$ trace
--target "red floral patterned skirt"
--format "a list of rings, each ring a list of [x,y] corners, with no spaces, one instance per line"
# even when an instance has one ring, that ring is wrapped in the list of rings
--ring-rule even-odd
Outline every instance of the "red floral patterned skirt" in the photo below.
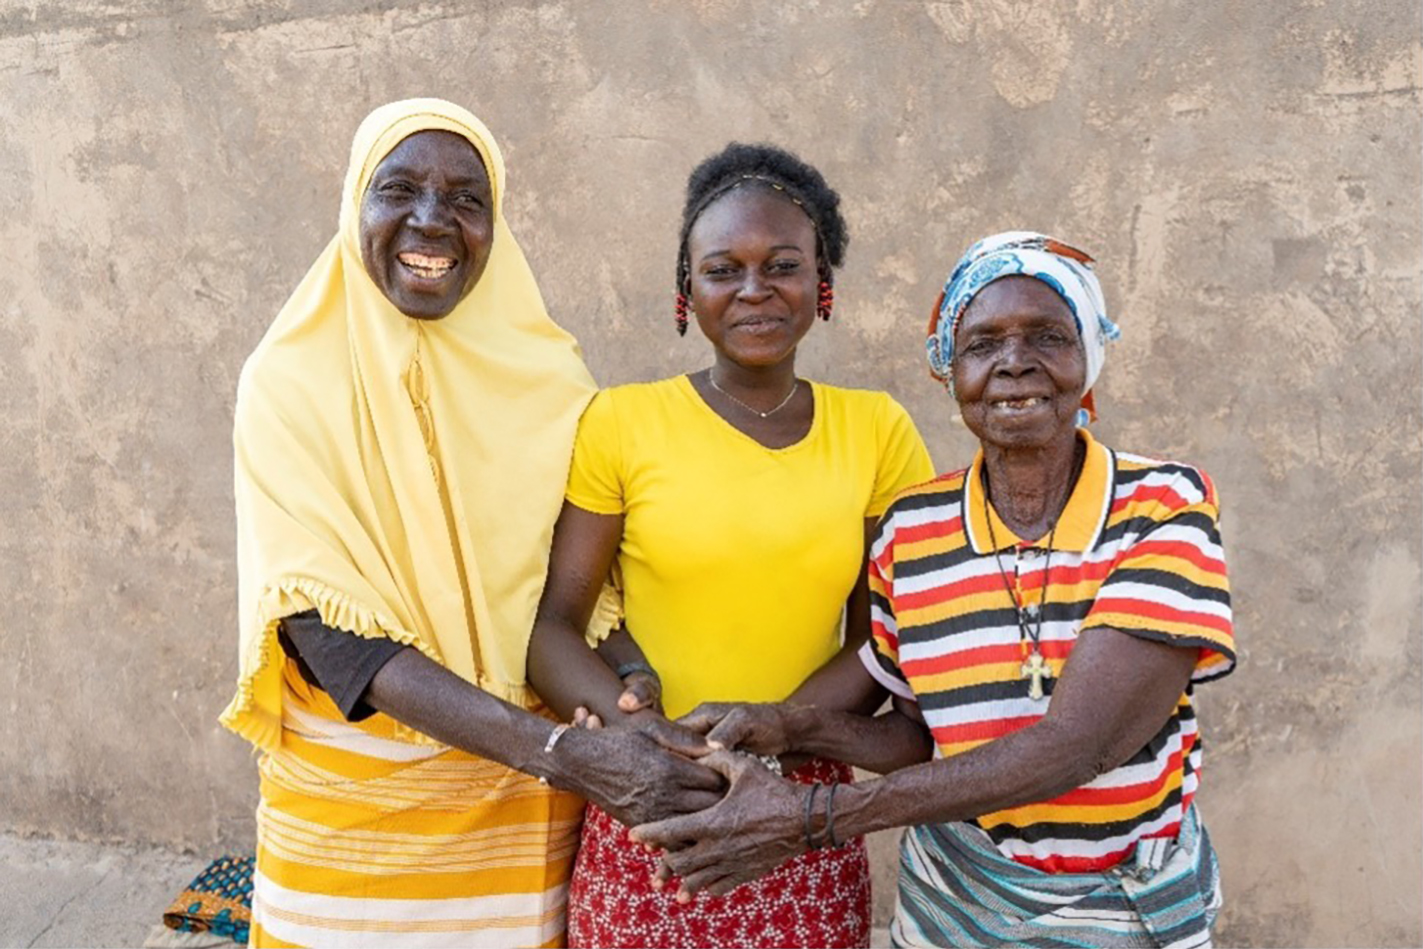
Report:
[[[665,947],[669,949],[712,947],[755,949],[792,946],[868,947],[871,921],[870,878],[864,841],[857,837],[838,849],[813,851],[792,859],[760,879],[744,884],[721,898],[699,893],[688,905],[676,902],[676,886],[671,883],[659,891],[650,888],[657,858],[629,839],[627,829],[591,803],[587,810],[569,895],[568,944],[573,947]],[[816,758],[790,774],[790,780],[805,783],[853,780],[849,766]]]

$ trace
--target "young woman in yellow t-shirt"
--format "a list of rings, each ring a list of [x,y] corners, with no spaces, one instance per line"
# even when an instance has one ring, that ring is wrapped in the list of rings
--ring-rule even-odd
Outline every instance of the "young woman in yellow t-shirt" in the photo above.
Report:
[[[852,663],[871,626],[864,563],[867,533],[898,491],[933,477],[932,461],[906,412],[886,393],[831,387],[795,376],[795,350],[816,319],[831,316],[833,271],[841,264],[847,237],[837,195],[814,168],[778,148],[734,144],[699,165],[689,180],[678,260],[677,328],[684,333],[690,312],[714,350],[710,368],[652,383],[621,386],[599,392],[583,417],[529,657],[529,680],[550,705],[565,716],[583,704],[610,725],[666,734],[672,727],[654,708],[627,715],[616,706],[623,684],[613,670],[570,669],[567,658],[611,569],[620,576],[627,628],[661,680],[664,712],[675,717],[706,701],[780,701],[790,697],[815,670],[841,656]],[[570,895],[569,944],[692,946],[868,945],[869,877],[862,842],[805,855],[726,896],[681,903],[653,882],[656,861],[602,810],[590,805]],[[811,760],[790,773],[801,782],[849,781],[851,769],[837,762]],[[883,695],[797,696],[846,708],[880,703]]]

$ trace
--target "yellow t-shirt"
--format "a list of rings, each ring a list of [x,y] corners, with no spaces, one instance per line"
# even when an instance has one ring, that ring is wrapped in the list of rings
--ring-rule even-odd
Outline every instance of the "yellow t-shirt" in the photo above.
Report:
[[[811,430],[800,442],[778,450],[764,447],[716,415],[684,376],[603,390],[592,401],[580,423],[566,497],[589,512],[626,516],[618,554],[628,628],[662,679],[665,711],[674,718],[704,701],[780,701],[839,649],[841,614],[862,566],[864,518],[880,516],[900,490],[934,477],[930,457],[908,414],[887,393],[837,388],[810,382],[815,404]]]

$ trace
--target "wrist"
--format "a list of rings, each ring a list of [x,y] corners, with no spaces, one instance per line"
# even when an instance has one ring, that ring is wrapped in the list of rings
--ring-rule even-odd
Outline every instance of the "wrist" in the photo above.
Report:
[[[582,770],[578,767],[579,747],[583,744],[584,730],[566,724],[555,724],[534,759],[532,767],[528,768],[528,772],[536,777],[541,785],[554,787],[563,790],[579,790],[576,778]]]
[[[782,727],[787,753],[809,753],[815,737],[816,716],[814,707],[788,704],[782,704],[779,708],[782,720]]]
[[[616,676],[620,679],[624,679],[635,673],[639,673],[659,682],[660,678],[655,670],[645,661],[634,660],[619,664],[614,671]]]

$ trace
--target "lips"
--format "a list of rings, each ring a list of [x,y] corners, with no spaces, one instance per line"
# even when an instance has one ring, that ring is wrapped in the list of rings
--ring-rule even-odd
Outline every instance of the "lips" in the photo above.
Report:
[[[778,329],[784,325],[786,321],[781,317],[757,315],[737,320],[732,324],[732,328],[752,332],[766,332]]]
[[[415,252],[403,252],[397,255],[397,259],[404,269],[418,277],[431,280],[438,280],[451,272],[457,264],[457,260],[451,257],[432,255]]]
[[[1032,396],[1010,399],[997,399],[989,401],[990,408],[997,411],[1008,412],[1025,412],[1049,403],[1050,399],[1044,396]]]

